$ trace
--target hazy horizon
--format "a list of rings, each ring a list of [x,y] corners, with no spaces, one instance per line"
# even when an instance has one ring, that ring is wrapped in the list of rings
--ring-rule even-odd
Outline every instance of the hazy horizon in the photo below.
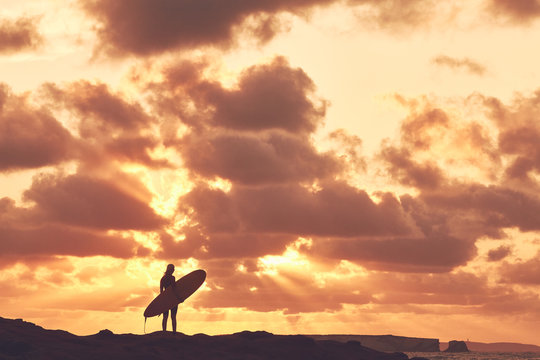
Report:
[[[76,334],[91,334],[107,328],[116,333],[143,333],[143,310],[159,291],[159,281],[169,263],[175,264],[177,278],[199,268],[207,271],[206,283],[178,309],[179,332],[216,334],[258,329],[283,334],[390,334],[401,336],[484,342],[511,342],[540,345],[536,334],[540,318],[540,75],[540,3],[535,0],[409,0],[229,0],[115,0],[0,0],[0,305],[2,318],[21,318],[47,328],[60,328]],[[161,321],[151,318],[146,331],[160,330]]]

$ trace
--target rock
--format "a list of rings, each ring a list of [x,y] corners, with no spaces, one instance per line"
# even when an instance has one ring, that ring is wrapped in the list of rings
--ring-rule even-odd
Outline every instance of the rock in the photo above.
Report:
[[[461,352],[469,352],[469,351],[465,342],[463,341],[456,341],[454,340],[449,342],[449,347],[444,352],[458,353]]]
[[[0,318],[0,359],[31,359],[35,360],[48,359],[85,360],[89,359],[142,360],[177,359],[192,360],[228,360],[232,359],[249,360],[296,360],[300,359],[321,360],[405,360],[409,358],[403,353],[390,353],[382,352],[365,347],[357,341],[341,342],[329,340],[318,341],[302,335],[275,335],[264,331],[252,332],[246,331],[230,335],[211,336],[200,334],[189,336],[184,334],[160,331],[144,335],[124,334],[115,334],[109,330],[102,330],[96,334],[87,336],[77,336],[61,330],[47,330],[30,323]]]
[[[114,335],[114,333],[108,329],[103,329],[105,330],[100,330],[96,335],[100,337],[108,337],[112,335]]]

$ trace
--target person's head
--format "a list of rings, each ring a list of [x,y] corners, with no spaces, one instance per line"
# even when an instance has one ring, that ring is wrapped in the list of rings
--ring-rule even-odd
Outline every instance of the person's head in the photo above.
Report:
[[[176,267],[172,264],[168,264],[166,270],[165,274],[172,275],[173,271],[174,273],[175,268]]]

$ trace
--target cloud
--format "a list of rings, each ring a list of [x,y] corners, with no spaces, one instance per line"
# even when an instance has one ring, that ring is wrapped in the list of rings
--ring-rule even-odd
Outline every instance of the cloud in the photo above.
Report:
[[[81,5],[89,15],[96,18],[99,23],[98,34],[101,41],[101,50],[114,55],[134,54],[139,55],[150,55],[173,49],[182,49],[215,45],[227,48],[235,43],[237,34],[241,26],[251,27],[253,34],[263,41],[271,39],[275,35],[277,19],[273,16],[280,12],[298,13],[307,11],[311,6],[330,4],[335,0],[312,0],[290,1],[281,0],[267,1],[254,1],[237,0],[225,3],[214,0],[205,0],[197,1],[183,0],[179,1],[167,0],[150,1],[146,0],[129,1],[123,0],[112,3],[100,0],[82,0]]]
[[[158,215],[154,211],[148,204],[150,197],[147,193],[146,198],[140,199],[114,182],[79,174],[64,177],[49,175],[41,175],[34,178],[31,188],[25,191],[23,195],[26,200],[34,202],[35,206],[32,210],[36,218],[43,221],[104,230],[110,229],[123,230],[154,230],[159,229],[166,224],[166,220]]]
[[[173,110],[177,112],[184,123],[198,129],[202,126],[200,122],[208,126],[241,131],[255,131],[279,129],[295,134],[310,133],[322,124],[326,108],[326,102],[315,97],[315,84],[301,68],[292,68],[284,57],[276,57],[269,63],[249,67],[240,74],[237,84],[233,89],[227,89],[220,83],[202,78],[203,66],[188,62],[184,62],[175,67],[171,67],[165,70],[166,81],[160,85],[163,90],[161,102],[167,104],[170,97],[178,98],[180,94],[189,98],[182,101],[176,100]],[[155,84],[151,89],[157,91]],[[193,106],[198,110],[192,111]]]
[[[23,262],[28,265],[37,264],[47,264],[58,256],[69,255],[83,257],[87,256],[102,255],[124,258],[128,258],[134,256],[140,245],[131,238],[114,235],[108,235],[105,231],[97,229],[79,228],[69,225],[37,221],[35,217],[35,209],[17,207],[12,199],[3,197],[0,201],[0,268],[18,262]]]
[[[122,162],[130,162],[143,164],[152,167],[166,167],[170,166],[169,162],[165,159],[154,158],[150,153],[160,145],[160,141],[151,131],[153,126],[157,126],[157,119],[147,114],[142,105],[122,94],[112,92],[105,83],[93,83],[83,80],[60,86],[51,83],[45,84],[42,88],[45,100],[49,102],[48,106],[58,110],[68,110],[75,116],[78,134],[81,139],[80,154],[79,160],[89,163],[98,163],[103,156]]]
[[[466,263],[476,255],[476,248],[473,241],[462,240],[443,234],[432,234],[426,237],[354,238],[339,238],[317,239],[309,252],[313,256],[319,256],[352,261],[362,265],[369,269],[402,272],[418,272],[437,273],[448,272],[458,266]]]
[[[195,175],[210,178],[219,177],[243,184],[287,183],[301,181],[310,181],[334,176],[342,171],[345,165],[332,152],[322,153],[317,151],[310,136],[322,123],[325,112],[325,102],[315,98],[313,81],[300,69],[292,68],[284,58],[277,57],[269,63],[251,67],[241,73],[235,87],[229,89],[217,82],[203,79],[201,65],[185,62],[164,71],[165,82],[148,86],[155,93],[154,105],[158,111],[167,111],[190,128],[180,139],[166,134],[167,144],[174,145],[182,156],[185,164]],[[177,129],[173,127],[172,133],[177,133]]]
[[[79,130],[81,136],[95,136],[95,134],[105,131],[129,130],[136,131],[144,127],[153,122],[152,118],[146,114],[140,104],[134,101],[129,102],[122,97],[121,94],[114,94],[105,83],[92,83],[85,80],[81,80],[76,82],[66,84],[62,87],[49,83],[44,85],[44,88],[52,99],[57,102],[63,102],[67,108],[76,112],[80,117]]]
[[[512,249],[508,246],[502,245],[494,249],[489,250],[488,255],[487,253],[488,261],[498,261],[503,259],[512,253]]]
[[[509,165],[505,168],[505,173],[509,181],[520,182],[522,187],[525,182],[530,186],[536,186],[534,175],[540,173],[540,151],[537,145],[540,141],[540,126],[536,120],[540,114],[540,90],[537,90],[528,96],[518,93],[510,104],[505,104],[499,99],[492,97],[480,97],[481,102],[486,108],[489,117],[498,128],[498,151],[507,158]]]
[[[277,131],[271,131],[260,135],[239,133],[215,133],[191,134],[183,139],[178,147],[187,167],[199,174],[209,178],[217,176],[241,184],[287,183],[299,181],[311,181],[315,179],[323,179],[340,172],[343,167],[337,158],[330,153],[318,153],[312,144],[303,138]]]
[[[133,257],[136,253],[138,245],[133,239],[119,236],[111,236],[104,233],[81,230],[58,225],[52,225],[44,224],[40,226],[22,228],[10,226],[9,224],[4,224],[0,230],[2,231],[2,240],[0,244],[0,248],[2,253],[2,258],[15,258],[19,261],[28,256],[39,255],[51,256],[68,255],[83,257],[89,256],[102,255],[123,258]],[[43,260],[44,259],[40,259],[40,264]]]
[[[37,24],[39,19],[28,17],[21,17],[15,20],[7,19],[0,19],[0,54],[9,54],[26,50],[33,50],[40,46],[43,42],[43,39],[38,29]]]
[[[470,219],[487,228],[492,227],[498,228],[511,227],[517,227],[522,231],[531,231],[540,230],[540,198],[534,195],[500,186],[488,186],[477,184],[470,184],[446,188],[440,192],[421,195],[421,199],[430,206],[449,211],[456,211],[469,214]]]
[[[191,193],[180,199],[181,203],[194,209],[196,218],[204,228],[216,228],[215,221],[223,222],[219,218],[215,220],[212,216],[198,217],[199,213],[204,213],[215,197],[221,198],[220,203],[226,203],[231,212],[225,215],[231,219],[231,223],[237,222],[239,227],[245,231],[263,233],[283,233],[301,236],[316,236],[335,235],[342,236],[410,234],[416,231],[414,223],[403,210],[395,197],[389,193],[383,195],[381,202],[377,204],[364,192],[341,182],[321,184],[321,190],[313,190],[297,185],[264,186],[260,188],[234,187],[226,194],[219,191],[203,190],[194,190],[206,192],[205,196],[191,197]]]
[[[444,272],[466,263],[476,255],[475,238],[489,231],[476,223],[465,223],[452,210],[448,219],[448,209],[426,203],[423,198],[409,197],[398,199],[390,193],[378,192],[376,202],[364,191],[337,179],[351,169],[365,168],[365,163],[359,165],[356,150],[361,140],[337,131],[330,137],[342,143],[351,161],[342,161],[335,152],[319,153],[315,149],[310,136],[322,121],[322,114],[306,116],[301,114],[316,114],[312,81],[301,71],[291,68],[284,59],[278,58],[267,64],[252,67],[241,73],[238,82],[230,89],[203,77],[206,65],[186,62],[166,70],[163,83],[153,83],[150,87],[160,95],[155,98],[160,110],[172,105],[167,111],[177,113],[188,129],[180,139],[173,141],[187,166],[197,180],[196,186],[179,200],[179,216],[190,220],[183,228],[184,240],[176,241],[169,235],[162,235],[160,257],[195,257],[201,259],[234,258],[235,251],[239,258],[259,257],[281,251],[301,237],[310,238],[313,242],[312,250],[305,253],[330,262],[346,259],[373,269],[409,272]],[[426,157],[441,135],[454,129],[453,120],[442,108],[399,99],[412,111],[401,125],[400,146],[384,146],[380,156],[388,165],[389,173],[402,183],[435,193],[447,191],[448,179],[437,163]],[[487,145],[481,128],[472,126],[463,130],[469,141],[480,147]],[[228,179],[227,191],[205,185],[205,180]],[[274,100],[272,107],[258,106],[268,99]],[[424,156],[413,160],[412,152],[422,152]],[[274,112],[273,108],[291,109],[288,113]],[[288,94],[294,102],[279,96],[279,92]],[[496,233],[501,227],[493,226],[489,233]],[[179,103],[172,102],[175,96],[183,100]],[[468,231],[475,226],[481,228],[472,233]]]
[[[60,124],[46,107],[33,106],[26,96],[13,95],[6,85],[0,85],[0,171],[9,171],[32,168],[37,168],[49,165],[54,165],[74,158],[78,151],[78,144],[69,131]]]
[[[333,311],[341,309],[344,304],[368,304],[372,299],[371,294],[361,284],[361,276],[345,276],[341,278],[336,277],[322,286],[316,275],[316,269],[306,263],[302,272],[292,270],[285,265],[274,270],[275,274],[271,275],[264,273],[244,272],[237,269],[238,262],[229,260],[214,259],[204,261],[203,265],[208,272],[217,275],[208,278],[207,285],[211,291],[200,294],[195,301],[197,306],[212,307],[240,307],[260,312],[283,310],[285,314],[294,314],[302,312]],[[263,271],[257,263],[255,270]]]
[[[286,246],[294,242],[297,237],[293,235],[281,234],[265,234],[244,232],[234,233],[217,232],[215,233],[202,233],[200,228],[195,227],[190,229],[183,229],[185,238],[181,241],[177,241],[171,236],[164,233],[161,237],[161,251],[156,254],[157,257],[164,259],[186,259],[192,257],[203,260],[206,259],[233,259],[238,262],[241,259],[256,259],[263,256],[270,255],[279,255],[285,250]],[[250,267],[251,271],[255,271],[256,267]]]
[[[387,169],[390,176],[401,184],[422,189],[433,189],[442,185],[446,180],[443,172],[435,163],[428,161],[421,163],[413,160],[413,154],[405,148],[397,148],[389,145],[382,148],[379,156],[387,163]]]
[[[502,15],[508,17],[516,22],[530,21],[534,19],[540,15],[540,3],[536,0],[489,0],[489,9],[497,15]]]
[[[299,68],[293,69],[283,57],[276,57],[271,64],[255,66],[247,69],[241,76],[237,90],[227,91],[222,88],[212,89],[206,95],[209,101],[209,105],[216,107],[215,121],[216,125],[235,129],[256,130],[276,128],[296,133],[301,132],[313,132],[321,122],[325,114],[324,102],[316,105],[310,98],[315,89],[314,82]]]
[[[391,32],[402,33],[406,30],[428,24],[439,15],[437,11],[445,6],[440,6],[442,2],[437,2],[430,0],[350,0],[348,3],[352,5],[359,5],[359,10],[357,14],[361,23],[367,24],[375,27],[379,29],[390,30]]]
[[[139,0],[135,1],[121,0],[112,3],[102,0],[80,0],[81,6],[88,15],[97,21],[96,31],[100,42],[97,51],[112,56],[149,56],[163,53],[170,50],[186,50],[198,48],[213,47],[228,49],[237,44],[240,38],[245,37],[264,43],[272,39],[279,32],[288,28],[282,24],[281,17],[285,13],[306,18],[314,8],[337,4],[354,7],[360,5],[359,20],[363,23],[373,23],[380,27],[401,29],[429,22],[434,16],[437,2],[422,0],[386,0],[382,1],[366,0],[265,0],[258,1],[236,0],[225,3],[218,0],[202,0],[198,1],[186,0],[177,1],[171,0]]]
[[[540,272],[540,251],[531,259],[526,261],[515,263],[506,263],[502,266],[501,273],[501,281],[505,283],[509,283],[527,285],[540,285],[540,280],[538,276]]]
[[[468,72],[475,75],[481,76],[485,74],[486,70],[485,66],[482,65],[468,58],[459,59],[455,58],[445,55],[440,55],[432,59],[433,63],[439,66],[445,66],[454,69],[463,69]]]
[[[428,150],[433,142],[438,140],[439,135],[443,132],[448,131],[451,121],[449,117],[445,111],[430,104],[427,104],[418,111],[418,104],[414,101],[407,104],[411,111],[410,115],[402,121],[400,128],[400,133],[402,142],[417,150]],[[397,100],[406,105],[406,100],[397,95]]]
[[[483,207],[477,211],[468,210],[469,204],[462,204],[457,208],[452,208],[438,198],[447,195],[452,199],[458,195],[445,188],[420,197],[405,196],[399,199],[388,193],[380,193],[377,204],[363,191],[340,182],[323,183],[315,189],[298,185],[268,185],[256,187],[233,185],[228,192],[200,184],[179,200],[181,214],[189,216],[191,223],[183,228],[185,239],[178,242],[169,237],[162,238],[163,256],[195,257],[202,259],[255,257],[278,253],[301,237],[312,239],[312,245],[302,247],[302,251],[312,257],[325,262],[348,260],[371,269],[404,272],[445,272],[464,264],[476,256],[475,240],[482,235],[496,235],[513,220],[502,221]],[[466,211],[471,211],[472,215],[464,216]],[[462,195],[465,200],[471,196]]]
[[[442,137],[447,136],[451,126],[451,120],[445,111],[428,103],[420,106],[416,100],[408,101],[396,94],[396,101],[409,108],[410,114],[401,122],[399,142],[386,139],[381,143],[381,149],[377,157],[383,161],[388,173],[392,179],[404,185],[424,189],[433,189],[442,185],[447,181],[446,176],[435,159],[430,156],[432,152],[433,144],[440,141]]]

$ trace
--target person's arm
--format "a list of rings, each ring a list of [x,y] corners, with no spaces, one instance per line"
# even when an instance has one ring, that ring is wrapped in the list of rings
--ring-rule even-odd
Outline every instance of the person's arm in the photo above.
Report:
[[[161,294],[164,290],[163,281],[163,277],[160,281],[160,292]]]

